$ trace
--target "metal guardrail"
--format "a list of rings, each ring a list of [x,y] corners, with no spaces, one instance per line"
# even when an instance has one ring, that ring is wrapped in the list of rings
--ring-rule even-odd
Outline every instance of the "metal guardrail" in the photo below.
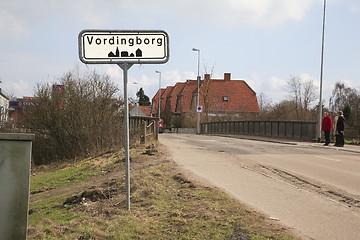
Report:
[[[300,139],[304,139],[309,140],[316,139],[316,129],[317,123],[308,121],[233,121],[229,122],[217,122],[201,123],[201,134],[230,134],[245,135],[264,136],[284,138]]]

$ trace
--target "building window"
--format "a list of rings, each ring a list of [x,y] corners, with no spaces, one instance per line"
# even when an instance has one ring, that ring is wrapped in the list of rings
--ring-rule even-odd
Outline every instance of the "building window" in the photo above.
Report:
[[[182,108],[182,104],[181,99],[182,98],[178,97],[176,107],[180,108],[181,106]]]
[[[221,97],[223,98],[223,101],[227,101],[225,102],[229,101],[229,98],[226,96]]]
[[[193,93],[191,105],[191,108],[195,108],[196,107],[197,99],[197,95],[194,93]]]

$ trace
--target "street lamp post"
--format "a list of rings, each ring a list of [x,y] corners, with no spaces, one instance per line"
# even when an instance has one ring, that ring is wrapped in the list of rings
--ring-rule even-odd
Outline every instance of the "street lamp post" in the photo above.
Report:
[[[198,52],[198,56],[197,77],[197,99],[196,104],[197,122],[197,134],[200,134],[200,111],[198,109],[200,102],[200,74],[199,70],[200,66],[200,49],[193,48],[192,51],[194,51]]]
[[[161,72],[159,71],[157,71],[155,72],[159,74],[159,86],[158,101],[158,117],[160,120],[160,112],[161,114],[160,108],[161,104],[160,106],[161,92]]]
[[[324,51],[325,33],[325,29],[326,11],[326,0],[324,0],[323,16],[322,33],[322,41],[321,60],[320,79],[320,92],[319,96],[318,117],[318,127],[317,132],[318,142],[322,141],[321,140],[321,129],[322,129],[321,125],[322,121],[322,110],[323,106],[322,101],[322,94],[323,76],[323,69],[324,55]]]
[[[139,116],[139,97],[137,96],[138,92],[138,83],[137,82],[133,82],[133,84],[137,86],[136,94],[137,100],[137,116]]]

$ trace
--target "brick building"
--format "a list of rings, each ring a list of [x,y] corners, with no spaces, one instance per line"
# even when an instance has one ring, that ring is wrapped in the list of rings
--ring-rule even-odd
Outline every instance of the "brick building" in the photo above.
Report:
[[[26,106],[36,106],[36,103],[32,101],[36,100],[36,97],[24,97],[22,98],[18,98],[9,102],[9,118],[12,120],[18,120],[23,118],[24,116],[23,107]]]
[[[203,79],[200,83],[200,104],[203,108],[201,115],[201,122],[219,121],[228,120],[254,119],[259,112],[259,108],[257,100],[256,94],[244,80],[231,80],[231,73],[225,73],[223,79],[212,79],[209,74],[205,74]],[[161,110],[161,116],[164,120],[167,127],[171,126],[180,127],[194,127],[196,119],[197,85],[197,80],[187,80],[186,82],[177,84],[158,91],[152,100],[152,116],[158,116],[158,97],[160,92]]]

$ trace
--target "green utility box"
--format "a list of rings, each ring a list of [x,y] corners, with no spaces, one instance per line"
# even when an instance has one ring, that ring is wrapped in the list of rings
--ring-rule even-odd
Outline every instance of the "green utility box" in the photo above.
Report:
[[[0,240],[25,240],[27,236],[27,223],[28,213],[29,191],[29,183],[31,159],[32,142],[34,139],[34,134],[16,134],[0,133]]]

